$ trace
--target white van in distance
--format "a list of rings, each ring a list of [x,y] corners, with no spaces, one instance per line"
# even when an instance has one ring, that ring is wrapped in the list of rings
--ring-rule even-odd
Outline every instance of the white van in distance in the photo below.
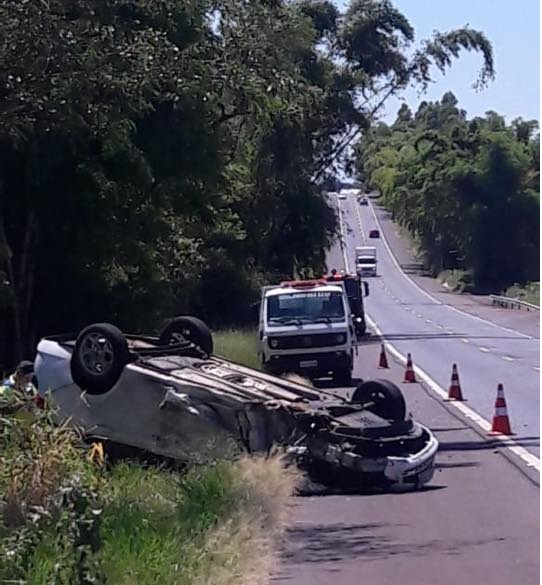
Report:
[[[263,287],[259,316],[259,353],[264,370],[276,374],[295,372],[314,378],[330,375],[341,385],[349,385],[352,380],[354,333],[348,298],[342,282],[330,283],[323,279],[315,280],[286,281],[279,285]]]

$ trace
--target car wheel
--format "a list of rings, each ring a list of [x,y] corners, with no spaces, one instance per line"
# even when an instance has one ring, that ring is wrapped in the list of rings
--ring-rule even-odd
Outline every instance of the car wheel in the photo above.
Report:
[[[213,340],[211,332],[207,325],[201,320],[195,317],[189,316],[182,316],[171,319],[167,322],[162,329],[159,336],[159,343],[162,345],[169,345],[185,341],[190,341],[200,348],[205,354],[210,355],[213,353]]]
[[[388,420],[397,421],[401,421],[405,420],[406,412],[406,405],[402,391],[389,380],[370,380],[360,383],[352,395],[351,402],[357,404],[366,404],[371,402],[374,403],[366,408],[372,412]]]
[[[91,394],[102,394],[110,390],[116,383],[120,377],[124,368],[130,362],[130,355],[127,340],[121,331],[116,327],[108,323],[92,324],[82,330],[78,335],[70,363],[72,380],[81,388]]]
[[[363,322],[362,324],[358,324],[356,328],[356,334],[358,337],[362,337],[365,335],[366,331],[366,324]]]
[[[333,372],[333,380],[337,383],[342,386],[350,386],[352,383],[352,373],[349,367],[345,367],[340,369]]]

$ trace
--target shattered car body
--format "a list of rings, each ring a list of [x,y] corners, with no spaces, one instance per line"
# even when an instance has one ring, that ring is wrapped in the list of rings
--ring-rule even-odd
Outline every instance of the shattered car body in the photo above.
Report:
[[[192,317],[181,317],[171,321],[158,337],[125,335],[112,325],[98,324],[87,327],[77,335],[63,335],[44,338],[39,343],[35,366],[40,395],[49,392],[61,418],[68,418],[90,438],[98,438],[176,460],[187,461],[210,448],[215,456],[228,451],[232,444],[248,452],[268,452],[275,446],[283,446],[301,466],[326,484],[347,482],[361,487],[370,484],[420,487],[432,478],[438,442],[430,431],[406,415],[404,400],[399,389],[388,381],[368,381],[358,385],[350,400],[288,379],[279,378],[212,355],[212,338],[204,323]]]

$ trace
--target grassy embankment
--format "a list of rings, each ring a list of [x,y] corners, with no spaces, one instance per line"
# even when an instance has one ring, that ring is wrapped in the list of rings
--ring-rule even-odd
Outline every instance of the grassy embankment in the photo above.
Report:
[[[472,292],[472,278],[469,272],[460,270],[448,270],[439,274],[439,280],[451,290],[455,292]],[[540,306],[540,282],[533,282],[523,286],[517,284],[501,292],[503,296],[522,300]]]
[[[28,585],[207,585],[264,585],[276,560],[276,542],[285,524],[289,500],[298,480],[297,472],[285,466],[279,457],[265,458],[243,457],[233,461],[210,461],[179,474],[165,469],[144,467],[134,462],[118,464],[112,467],[101,461],[99,450],[90,461],[87,449],[74,431],[53,425],[48,412],[4,416],[0,421],[0,583],[18,583]],[[216,334],[217,352],[250,365],[255,365],[254,332]]]
[[[254,329],[245,329],[243,330],[230,330],[220,331],[213,334],[215,345],[215,353],[228,359],[256,369],[260,369],[260,365],[257,354],[257,331]]]
[[[438,274],[438,280],[450,290],[454,292],[462,293],[463,292],[473,292],[473,281],[471,272],[464,270],[455,269],[453,270],[446,270]]]

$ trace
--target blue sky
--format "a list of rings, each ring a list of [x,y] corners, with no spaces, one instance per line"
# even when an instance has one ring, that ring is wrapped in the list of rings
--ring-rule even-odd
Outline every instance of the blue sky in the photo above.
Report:
[[[417,42],[430,36],[435,29],[441,32],[466,25],[484,32],[493,45],[496,73],[496,79],[484,90],[477,92],[471,87],[476,78],[481,59],[477,54],[464,52],[443,77],[436,69],[434,75],[435,82],[424,97],[418,98],[416,90],[408,90],[404,95],[405,100],[414,111],[421,99],[438,100],[446,91],[451,90],[459,100],[459,106],[467,111],[468,116],[482,115],[488,110],[493,110],[505,116],[508,123],[518,115],[526,119],[540,119],[540,0],[393,0],[393,4],[406,16],[415,30]],[[400,104],[397,100],[389,101],[383,119],[391,122]],[[337,0],[336,4],[343,9],[348,2]]]

